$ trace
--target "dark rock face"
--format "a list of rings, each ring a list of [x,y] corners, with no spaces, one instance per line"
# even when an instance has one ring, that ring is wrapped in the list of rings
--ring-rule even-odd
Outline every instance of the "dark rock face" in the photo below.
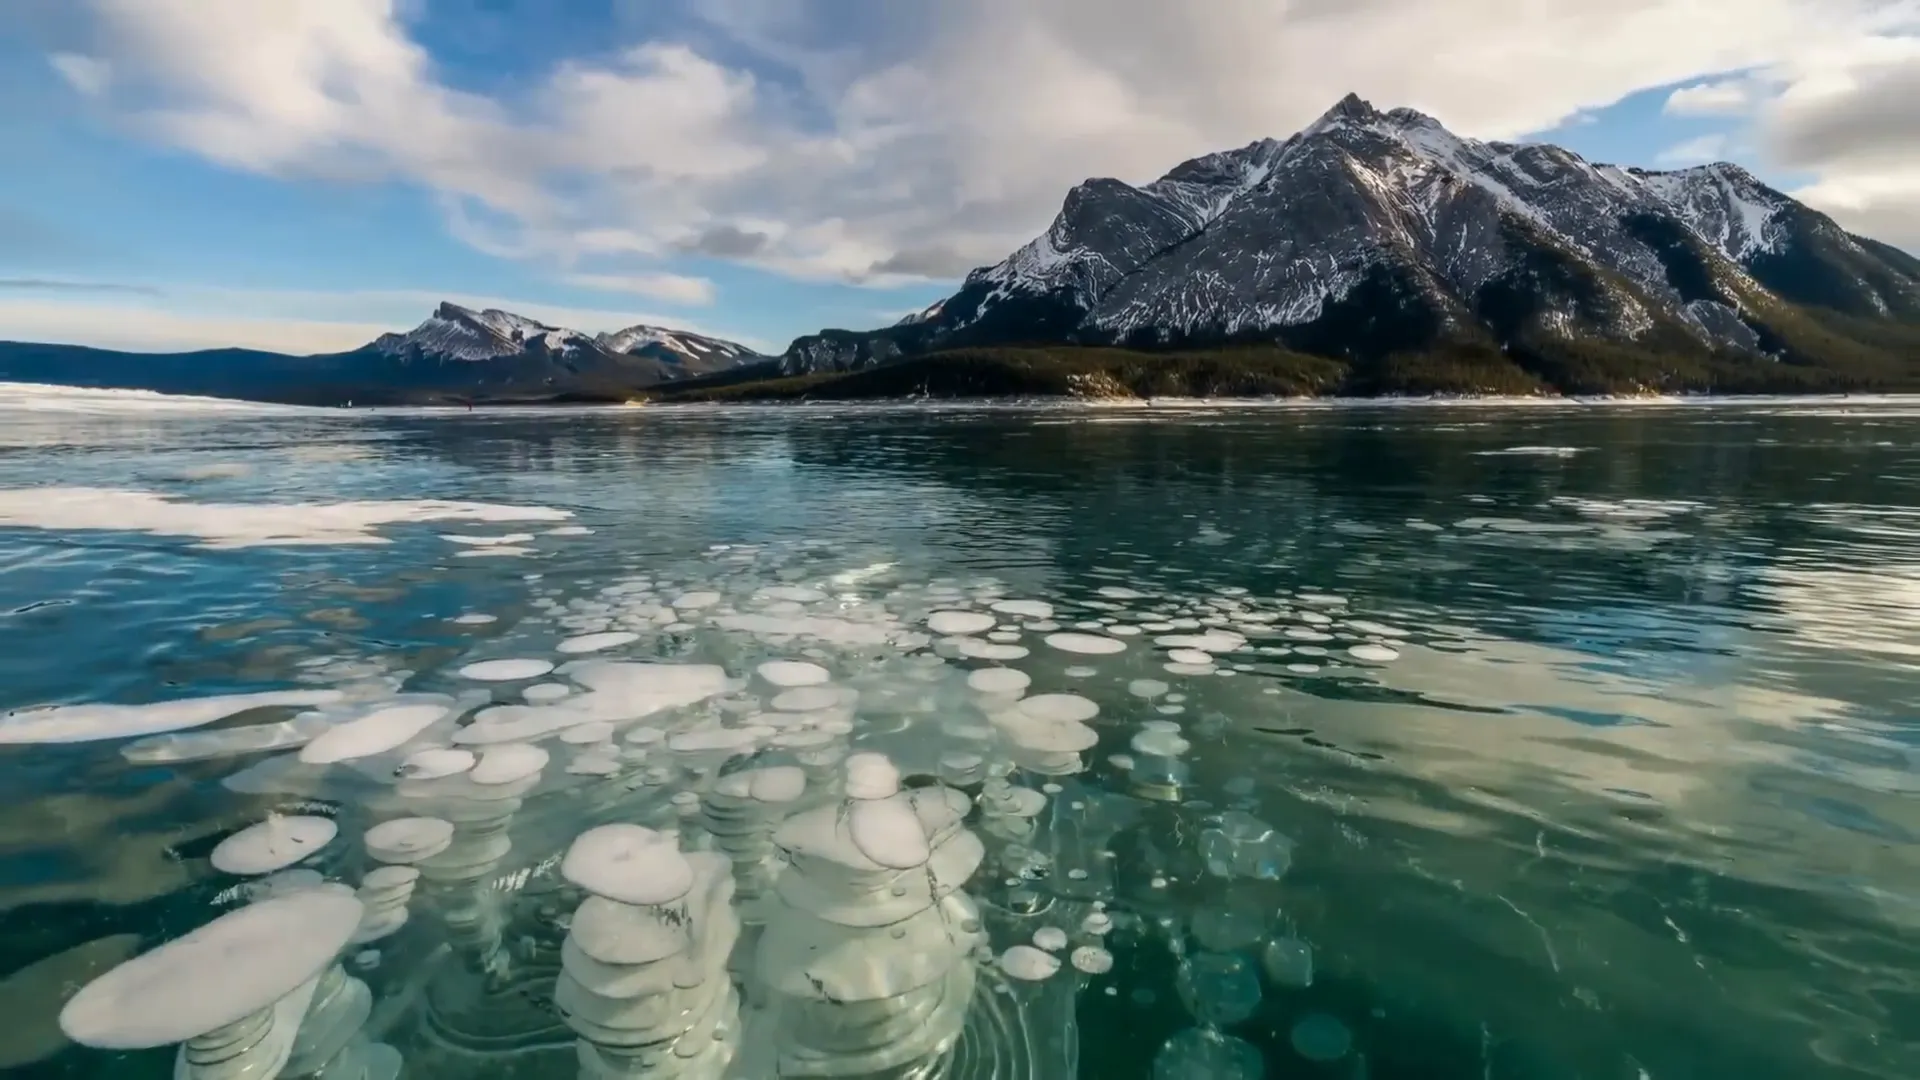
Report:
[[[1885,348],[1888,340],[1920,342],[1920,260],[1860,237],[1728,163],[1662,173],[1595,164],[1556,146],[1481,142],[1455,136],[1430,117],[1405,108],[1384,112],[1351,95],[1301,133],[1187,161],[1143,188],[1099,178],[1073,188],[1051,228],[997,265],[973,271],[958,292],[911,322],[872,332],[830,331],[797,339],[781,359],[784,373],[854,370],[943,349],[1016,344],[1114,344],[1146,349],[1264,341],[1322,355],[1356,358],[1464,344],[1507,350],[1592,342],[1637,351],[1745,356],[1758,363],[1799,356],[1785,342],[1820,337],[1826,349]],[[1858,325],[1899,328],[1890,337]]]

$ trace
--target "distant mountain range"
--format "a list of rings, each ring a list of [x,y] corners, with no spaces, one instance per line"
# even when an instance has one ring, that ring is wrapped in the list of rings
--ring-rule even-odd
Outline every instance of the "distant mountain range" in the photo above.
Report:
[[[133,389],[302,404],[392,405],[626,400],[639,391],[675,380],[709,375],[769,359],[740,344],[683,331],[643,325],[595,335],[553,326],[500,310],[477,311],[443,302],[426,321],[407,333],[389,333],[358,349],[342,353],[300,356],[236,349],[159,354],[126,353],[75,346],[0,342],[0,380]]]
[[[1190,160],[1145,186],[1094,178],[1072,189],[1049,229],[998,264],[973,271],[956,293],[887,327],[806,334],[773,358],[736,344],[648,326],[592,336],[507,314],[442,305],[425,324],[346,354],[299,358],[236,351],[148,356],[0,342],[0,377],[290,401],[396,402],[598,400],[634,395],[668,398],[1062,393],[1095,395],[1174,394],[1920,390],[1920,259],[1856,234],[1728,163],[1664,172],[1591,163],[1562,147],[1467,140],[1410,108],[1382,112],[1351,94],[1300,133]]]

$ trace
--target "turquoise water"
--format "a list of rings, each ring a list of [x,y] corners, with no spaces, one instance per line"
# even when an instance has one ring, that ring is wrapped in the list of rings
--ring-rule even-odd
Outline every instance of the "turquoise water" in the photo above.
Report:
[[[44,394],[0,399],[0,707],[149,703],[272,690],[342,691],[275,750],[152,735],[153,713],[13,712],[0,725],[0,1067],[23,1076],[166,1076],[175,1050],[75,1047],[59,1031],[60,1006],[92,977],[245,904],[245,879],[212,866],[215,845],[272,812],[331,818],[339,832],[307,865],[356,886],[371,866],[360,834],[399,813],[388,756],[300,767],[298,741],[402,694],[444,696],[451,717],[402,749],[444,744],[477,710],[556,676],[481,682],[458,671],[490,658],[717,663],[734,682],[721,697],[614,723],[612,750],[541,733],[550,761],[503,831],[512,844],[460,889],[419,890],[403,928],[346,953],[374,999],[364,1038],[397,1048],[408,1076],[575,1076],[574,1036],[551,1007],[557,949],[582,894],[552,865],[578,832],[612,821],[678,827],[686,850],[713,848],[694,799],[727,771],[800,760],[830,787],[840,774],[761,730],[736,752],[640,753],[629,731],[748,728],[779,692],[752,673],[767,658],[816,662],[858,698],[835,746],[888,753],[913,783],[932,783],[952,752],[1003,762],[1004,781],[945,778],[986,804],[1009,783],[1047,796],[1036,816],[970,811],[986,860],[965,884],[987,938],[960,949],[972,1000],[954,1044],[866,1076],[1786,1079],[1920,1076],[1920,810],[1914,705],[1920,694],[1920,408],[1900,401],[1109,409],[647,409],[347,414]],[[990,717],[1015,705],[968,688],[967,673],[996,666],[1031,675],[1027,697],[1064,692],[1095,703],[1098,741],[1064,771],[1034,772]],[[709,1076],[756,1075],[752,1046],[802,1036],[796,1020],[755,1028],[774,995],[745,944],[731,958],[743,1048]],[[998,957],[1048,926],[1111,957],[1111,971],[1012,977]],[[200,736],[294,719],[294,704],[245,711],[180,733]],[[926,627],[934,610],[989,612],[994,629],[955,637]],[[1156,638],[1212,635],[1203,664],[1180,664]],[[1169,766],[1134,741],[1155,723],[1186,744]],[[634,635],[598,653],[559,654],[561,641],[594,632]],[[1060,632],[1102,637],[1116,652],[1076,653],[1048,643]],[[487,520],[446,519],[424,499],[484,504]],[[471,908],[498,924],[478,945],[453,915]],[[881,940],[865,963],[899,963]]]

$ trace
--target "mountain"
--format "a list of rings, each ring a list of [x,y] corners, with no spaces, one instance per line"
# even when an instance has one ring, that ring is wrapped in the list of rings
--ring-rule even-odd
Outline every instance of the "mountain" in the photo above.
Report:
[[[407,333],[386,333],[364,347],[344,353],[298,356],[239,349],[165,354],[128,353],[71,346],[0,341],[0,381],[146,390],[290,403],[387,405],[624,400],[640,389],[768,361],[745,345],[645,324],[595,336],[496,310],[477,311],[443,302],[428,319]]]
[[[1524,377],[1561,391],[1894,388],[1920,384],[1920,262],[1897,249],[1860,237],[1729,163],[1663,172],[1592,163],[1559,146],[1473,141],[1410,109],[1379,110],[1352,94],[1300,133],[1190,160],[1145,186],[1092,178],[1071,190],[1050,228],[998,264],[973,271],[955,294],[893,326],[871,331],[830,330],[796,339],[779,360],[786,377],[851,371],[969,348],[1100,346],[1150,351],[1261,347],[1338,361],[1344,370],[1333,390],[1380,392],[1403,388],[1399,373],[1432,368]]]

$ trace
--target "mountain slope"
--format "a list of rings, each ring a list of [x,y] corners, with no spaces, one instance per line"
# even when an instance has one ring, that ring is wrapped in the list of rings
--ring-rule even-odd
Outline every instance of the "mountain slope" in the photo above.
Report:
[[[646,325],[594,336],[496,310],[477,311],[443,302],[428,319],[409,332],[385,334],[362,348],[345,353],[295,356],[249,350],[216,350],[171,354],[140,354],[71,346],[0,342],[0,380],[143,390],[303,404],[354,404],[371,405],[497,403],[584,400],[621,401],[639,390],[680,379],[710,375],[768,359],[737,343]]]
[[[1410,353],[1488,351],[1562,389],[1594,389],[1564,381],[1581,365],[1633,369],[1627,388],[1663,388],[1660,358],[1811,366],[1833,371],[1842,384],[1881,382],[1904,371],[1920,347],[1920,264],[1891,248],[1858,237],[1730,164],[1659,173],[1590,163],[1564,148],[1466,140],[1412,109],[1384,112],[1351,95],[1299,134],[1195,159],[1142,187],[1099,178],[1073,188],[1050,229],[998,264],[972,272],[960,290],[916,321],[869,332],[828,331],[796,340],[781,359],[786,375],[850,370],[943,350],[1029,344],[1176,349],[1259,342],[1348,361],[1360,371]]]

